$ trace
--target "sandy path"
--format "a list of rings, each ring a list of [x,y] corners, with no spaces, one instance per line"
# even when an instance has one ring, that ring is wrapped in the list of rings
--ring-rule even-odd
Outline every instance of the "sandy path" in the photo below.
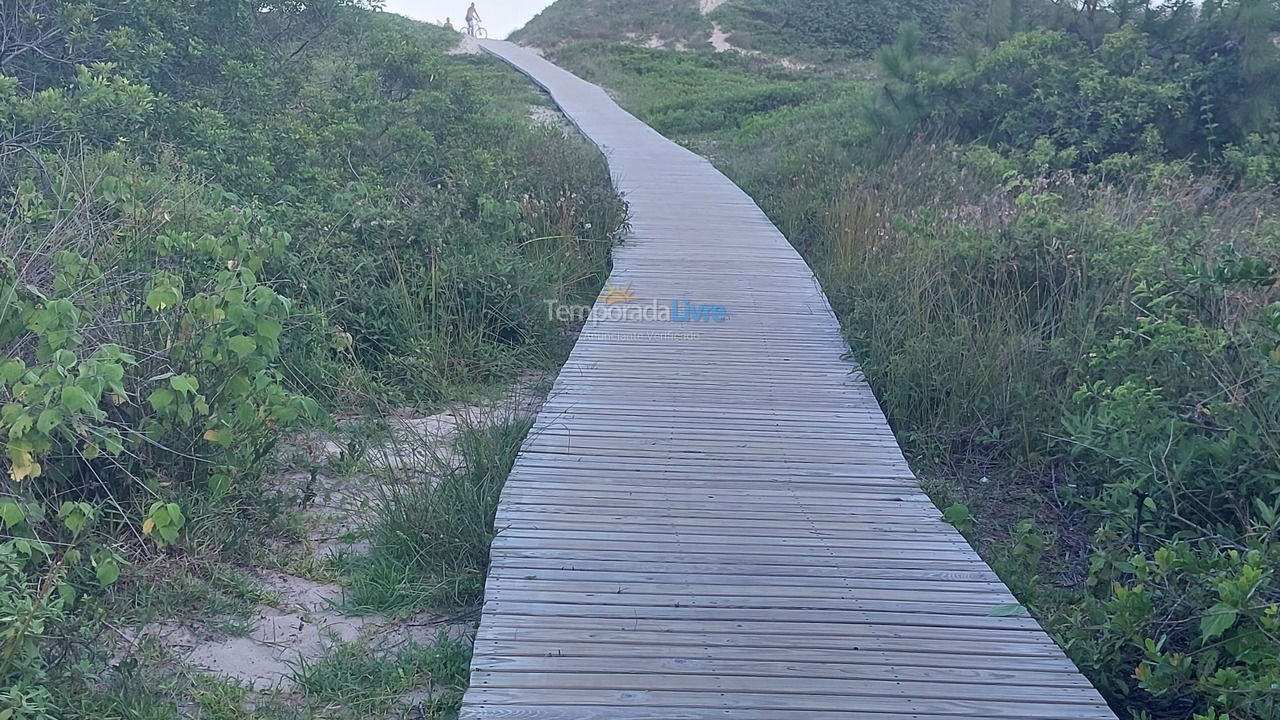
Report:
[[[724,52],[734,49],[728,40],[728,34],[717,24],[713,24],[713,26],[710,40],[713,47],[716,52]]]
[[[463,33],[457,46],[447,52],[448,55],[453,55],[481,54],[480,46],[476,38]]]

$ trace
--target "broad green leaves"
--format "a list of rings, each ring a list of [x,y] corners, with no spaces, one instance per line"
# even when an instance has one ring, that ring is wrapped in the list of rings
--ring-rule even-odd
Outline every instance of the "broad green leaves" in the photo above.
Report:
[[[0,500],[0,523],[2,523],[5,529],[12,529],[25,520],[25,513],[21,505],[14,500],[6,498]]]
[[[191,394],[195,394],[199,388],[199,381],[194,377],[187,374],[176,375],[169,378],[169,384],[172,389],[181,396],[185,396]]]
[[[30,450],[11,442],[6,450],[6,455],[10,462],[9,475],[17,483],[29,478],[39,477],[42,472],[42,467]]]
[[[148,401],[154,411],[160,412],[169,407],[174,403],[176,396],[175,392],[171,389],[162,387],[152,391],[148,396]]]
[[[180,530],[186,525],[186,519],[177,503],[156,502],[151,507],[147,516],[143,521],[142,530],[144,534],[152,537],[161,546],[171,544],[176,540]]]
[[[58,408],[46,408],[40,414],[36,424],[37,429],[42,433],[47,434],[51,433],[62,421],[64,417],[64,411]]]
[[[181,282],[179,278],[167,273],[159,273],[152,288],[147,295],[146,304],[152,311],[158,313],[176,305],[181,301]]]
[[[232,336],[228,341],[228,346],[231,351],[235,353],[238,358],[243,359],[257,349],[257,344],[252,337],[244,335]]]
[[[0,365],[0,377],[6,386],[15,384],[26,373],[26,366],[22,359],[18,358],[10,358]]]
[[[943,519],[962,533],[969,533],[973,528],[973,517],[969,508],[963,504],[953,504],[944,509],[943,514]]]
[[[1200,629],[1201,639],[1207,641],[1216,639],[1236,624],[1239,618],[1239,613],[1237,609],[1223,603],[1217,603],[1209,609],[1200,622]]]
[[[76,386],[67,386],[62,389],[61,396],[61,406],[63,410],[69,414],[85,411],[96,406],[96,405],[85,390]]]
[[[282,325],[277,319],[269,317],[265,317],[258,320],[256,324],[256,329],[259,336],[272,340],[278,339],[282,331]]]
[[[108,558],[98,563],[95,571],[96,577],[100,584],[104,587],[111,585],[116,582],[120,575],[120,570],[118,562],[114,559]]]
[[[993,617],[1020,617],[1029,615],[1027,608],[1020,604],[1016,603],[1010,603],[997,606],[990,611],[989,615]]]
[[[86,359],[65,348],[51,351],[42,364],[29,367],[21,359],[11,359],[5,362],[1,371],[12,400],[0,410],[0,430],[8,439],[7,455],[10,461],[9,474],[14,481],[41,477],[45,471],[42,456],[62,446],[79,447],[87,450],[84,457],[91,460],[105,448],[114,456],[122,450],[119,429],[108,423],[108,408],[122,403],[125,398],[126,368],[136,364],[135,358],[114,345],[101,345]]]
[[[94,508],[86,502],[75,502],[67,501],[62,503],[58,513],[66,528],[74,534],[78,534],[94,517]]]

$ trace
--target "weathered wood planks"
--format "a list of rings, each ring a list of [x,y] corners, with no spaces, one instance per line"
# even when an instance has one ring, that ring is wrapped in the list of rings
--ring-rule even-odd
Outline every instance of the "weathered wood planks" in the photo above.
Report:
[[[503,495],[464,718],[472,720],[799,720],[1114,719],[1098,694],[1031,617],[1002,615],[1015,598],[921,492],[871,392],[853,364],[833,313],[808,267],[753,202],[704,159],[666,140],[615,105],[604,92],[515,45],[486,41],[484,48],[519,68],[548,90],[570,119],[606,154],[616,184],[632,205],[632,235],[617,253],[610,286],[628,291],[596,306],[615,315],[589,322],[522,450]],[[719,307],[727,319],[676,323],[683,308]],[[625,307],[666,308],[672,317],[626,316]]]

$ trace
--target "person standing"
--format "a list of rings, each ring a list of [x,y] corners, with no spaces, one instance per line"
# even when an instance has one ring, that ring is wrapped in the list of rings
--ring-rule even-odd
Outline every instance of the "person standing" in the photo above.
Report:
[[[472,2],[469,7],[466,13],[466,21],[468,28],[468,32],[473,36],[475,35],[476,29],[481,20],[474,2]]]

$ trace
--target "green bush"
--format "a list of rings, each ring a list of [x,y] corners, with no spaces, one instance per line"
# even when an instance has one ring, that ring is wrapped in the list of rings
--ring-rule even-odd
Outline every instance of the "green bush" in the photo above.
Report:
[[[1037,32],[1021,34],[982,55],[974,67],[953,70],[922,89],[925,96],[934,93],[946,98],[943,112],[965,137],[987,136],[994,143],[1028,151],[1045,141],[1053,151],[1069,151],[1069,158],[1052,158],[1056,164],[1088,164],[1117,153],[1149,153],[1158,158],[1165,150],[1165,124],[1188,111],[1189,99],[1177,81],[1164,75],[1147,53],[1143,36],[1128,27],[1109,36],[1096,53],[1065,33]]]
[[[1021,164],[980,147],[920,147],[882,168],[852,179],[812,257],[885,409],[918,454],[965,468],[1030,478],[1076,511],[1075,525],[1053,529],[1063,543],[1082,535],[1089,548],[1079,591],[1064,593],[1031,581],[1015,585],[1087,673],[1116,701],[1163,718],[1215,712],[1234,718],[1266,718],[1275,714],[1280,590],[1272,571],[1280,557],[1280,465],[1272,431],[1280,417],[1280,362],[1276,270],[1280,263],[1280,214],[1269,191],[1228,193],[1213,183],[1166,167],[1147,180],[1116,185],[1070,172],[1028,177],[1015,170]],[[1001,559],[1023,573],[1073,572],[1062,549]]]
[[[1225,166],[1255,184],[1275,183],[1275,137],[1280,124],[1280,89],[1267,79],[1280,72],[1280,50],[1272,41],[1272,31],[1280,27],[1280,14],[1271,0],[1241,0],[1207,5],[1193,22],[1184,19],[1186,9],[1177,3],[1152,9],[1135,21],[1115,27],[1095,39],[1056,29],[1024,32],[942,70],[900,64],[887,66],[891,77],[871,115],[894,134],[923,126],[941,128],[963,140],[980,140],[1037,164],[1028,170],[1096,167],[1116,172],[1142,163],[1196,157],[1205,165],[1227,158]],[[890,57],[895,59],[919,53],[917,35]]]
[[[924,30],[929,51],[949,49],[956,41],[956,16],[976,14],[981,4],[973,2],[944,2],[936,0],[910,0],[904,3],[885,0],[862,0],[856,3],[845,0],[735,0],[721,6],[711,16],[734,35],[744,33],[749,35],[752,49],[773,54],[813,59],[870,57],[878,48],[891,42],[904,24],[916,24]]]
[[[16,178],[16,194],[8,210],[4,275],[0,280],[3,314],[0,341],[11,353],[2,370],[7,403],[0,421],[7,430],[11,478],[16,482],[45,478],[55,490],[82,486],[91,472],[100,484],[116,475],[137,476],[137,465],[167,464],[171,482],[226,485],[228,472],[260,462],[275,427],[316,411],[313,404],[287,391],[276,368],[281,330],[290,319],[291,302],[256,277],[271,254],[282,252],[290,237],[261,223],[252,213],[214,210],[200,189],[126,164],[117,153],[82,160],[86,176]],[[71,199],[47,184],[90,179],[89,191]],[[106,492],[127,494],[130,483],[106,481]],[[200,462],[173,462],[172,454]]]
[[[546,299],[582,301],[598,290],[625,213],[596,151],[552,128],[533,128],[526,113],[537,96],[492,59],[446,59],[457,34],[364,10],[345,0],[313,3],[22,0],[0,67],[0,426],[6,460],[0,489],[0,674],[0,717],[57,717],[61,689],[93,685],[71,677],[94,658],[81,639],[115,600],[109,586],[184,554],[217,558],[245,551],[276,510],[261,501],[261,480],[281,439],[299,424],[322,422],[325,409],[412,403],[430,407],[554,361],[564,349],[565,329],[544,311]]]

